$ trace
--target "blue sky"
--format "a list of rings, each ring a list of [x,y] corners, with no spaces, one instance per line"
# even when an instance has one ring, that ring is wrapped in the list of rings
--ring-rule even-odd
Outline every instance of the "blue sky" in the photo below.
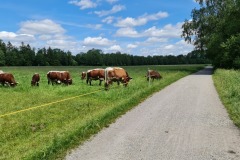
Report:
[[[184,42],[181,36],[181,27],[185,19],[190,19],[192,9],[198,6],[193,0],[101,0],[1,0],[0,11],[0,38],[5,42],[9,41],[13,44],[17,46],[22,42],[36,48],[36,49],[45,47],[58,48],[68,51],[68,50],[75,54],[82,52],[86,52],[91,48],[100,49],[105,53],[113,53],[118,52],[144,56],[151,55],[173,55],[186,54],[193,50],[193,46]]]

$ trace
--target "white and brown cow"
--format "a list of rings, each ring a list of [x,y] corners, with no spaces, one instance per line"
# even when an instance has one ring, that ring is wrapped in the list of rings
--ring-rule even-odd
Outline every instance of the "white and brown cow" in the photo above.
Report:
[[[111,85],[113,82],[117,82],[118,86],[119,85],[121,81],[125,87],[127,86],[129,81],[132,79],[124,69],[119,67],[107,67],[105,70],[105,89],[108,89],[110,83]]]
[[[0,73],[0,83],[4,86],[6,84],[11,86],[14,87],[18,84],[15,80],[13,74],[11,73],[7,73],[4,72]]]
[[[92,69],[87,71],[86,76],[87,78],[86,83],[92,85],[91,82],[93,80],[99,80],[99,85],[101,85],[101,84],[104,79],[104,72],[105,70],[101,68],[95,68],[97,69]]]
[[[156,79],[160,79],[163,77],[159,74],[160,73],[154,70],[149,70],[148,69],[147,74],[145,77],[147,77],[147,81],[149,81],[149,79],[153,79],[152,80]]]
[[[65,85],[70,85],[72,84],[72,80],[69,72],[67,71],[50,71],[47,73],[48,83],[49,85],[51,81],[52,85],[55,83],[57,84],[62,83],[67,84]]]

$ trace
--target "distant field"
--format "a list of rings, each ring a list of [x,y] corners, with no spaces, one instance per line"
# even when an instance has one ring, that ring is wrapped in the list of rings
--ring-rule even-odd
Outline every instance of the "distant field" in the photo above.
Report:
[[[63,157],[68,149],[78,145],[103,128],[106,127],[118,117],[126,112],[148,97],[148,96],[181,78],[198,70],[204,67],[203,65],[185,65],[181,66],[144,66],[124,67],[133,79],[126,88],[114,84],[109,91],[104,91],[103,86],[99,86],[97,81],[93,81],[93,86],[86,85],[85,81],[80,80],[80,72],[97,67],[30,67],[0,67],[0,70],[13,73],[16,80],[19,84],[14,88],[3,86],[0,85],[0,139],[0,159],[54,159]],[[73,78],[73,85],[68,86],[62,85],[57,85],[53,86],[47,84],[46,73],[51,70],[68,70]],[[148,68],[158,70],[163,77],[160,81],[155,80],[150,86],[146,80],[145,75]],[[39,87],[31,87],[30,83],[32,75],[36,72],[39,73],[41,78]],[[1,115],[37,106],[41,107],[14,114],[1,117]],[[41,105],[58,101],[78,95],[79,97],[45,106]],[[93,92],[99,90],[99,91],[89,95],[83,96],[79,96],[87,93]]]
[[[222,101],[228,112],[230,117],[236,125],[240,128],[240,71],[238,70],[233,70],[217,69],[214,74],[213,77],[214,83],[216,87]]]

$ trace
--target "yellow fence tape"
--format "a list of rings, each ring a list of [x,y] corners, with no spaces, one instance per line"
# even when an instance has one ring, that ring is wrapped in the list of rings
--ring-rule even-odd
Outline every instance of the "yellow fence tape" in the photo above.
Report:
[[[18,113],[27,111],[39,108],[46,106],[49,106],[53,104],[59,103],[65,101],[71,100],[76,98],[88,95],[101,91],[103,89],[100,89],[98,90],[84,94],[79,95],[77,96],[71,97],[64,99],[48,103],[37,106],[32,107],[16,111],[0,115],[0,118],[5,117],[11,115],[17,114]]]

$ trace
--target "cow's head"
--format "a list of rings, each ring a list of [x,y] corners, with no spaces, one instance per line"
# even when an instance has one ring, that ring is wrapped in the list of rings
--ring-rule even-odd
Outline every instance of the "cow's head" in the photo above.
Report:
[[[12,82],[14,83],[10,83],[11,88],[12,87],[14,87],[19,83],[17,82]]]
[[[71,85],[72,85],[72,79],[68,79],[68,84]]]
[[[122,78],[122,83],[125,85],[123,86],[127,86],[129,82],[132,78],[130,77],[124,77],[126,78]]]
[[[35,86],[36,85],[36,81],[31,80],[33,81],[31,81],[31,86]]]

